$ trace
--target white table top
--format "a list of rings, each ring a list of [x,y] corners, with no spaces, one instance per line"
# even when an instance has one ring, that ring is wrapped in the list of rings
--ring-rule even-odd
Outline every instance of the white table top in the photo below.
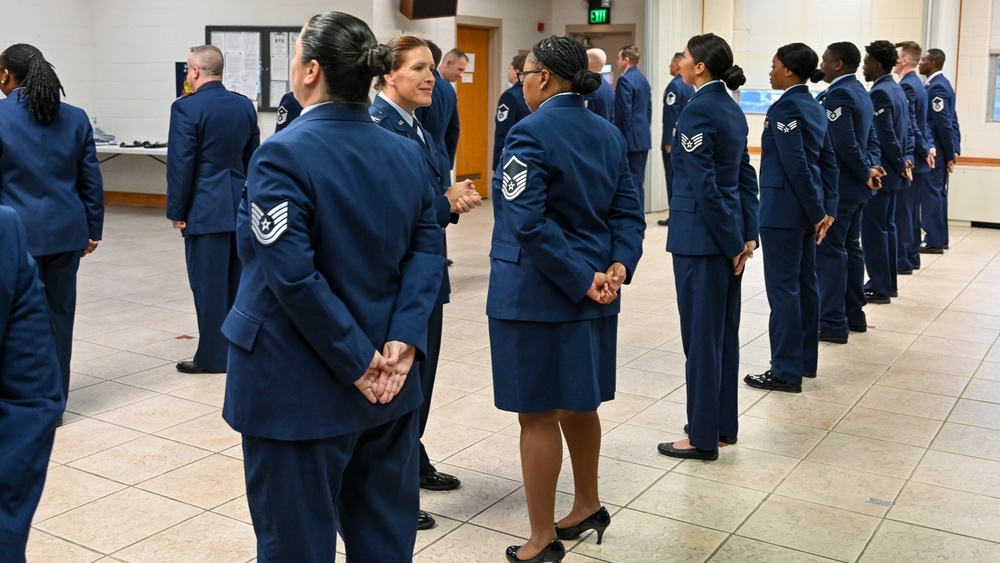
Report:
[[[167,147],[157,148],[131,147],[121,147],[117,145],[96,145],[96,152],[100,154],[129,154],[153,156],[167,156]]]

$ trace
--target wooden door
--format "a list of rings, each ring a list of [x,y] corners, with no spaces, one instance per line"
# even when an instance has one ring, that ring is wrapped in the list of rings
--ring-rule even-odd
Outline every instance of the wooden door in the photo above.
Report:
[[[457,84],[457,93],[460,124],[460,134],[455,167],[456,180],[471,179],[482,197],[487,197],[490,191],[489,180],[490,159],[488,138],[493,112],[489,107],[490,29],[464,26],[457,26],[457,47],[470,56],[469,68]]]

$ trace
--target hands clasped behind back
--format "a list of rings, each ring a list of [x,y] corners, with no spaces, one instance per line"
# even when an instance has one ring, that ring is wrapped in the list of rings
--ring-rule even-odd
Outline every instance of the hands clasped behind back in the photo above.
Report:
[[[391,341],[386,343],[382,351],[375,351],[368,369],[353,385],[372,403],[389,403],[402,389],[407,376],[414,362],[416,350],[413,346],[399,341]]]

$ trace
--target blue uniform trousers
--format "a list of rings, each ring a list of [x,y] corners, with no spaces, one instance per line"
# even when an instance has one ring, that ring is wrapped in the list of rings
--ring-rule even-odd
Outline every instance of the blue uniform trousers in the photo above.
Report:
[[[77,294],[77,277],[82,249],[61,253],[34,257],[38,265],[39,277],[44,287],[45,296],[55,332],[55,343],[61,378],[64,399],[68,396],[70,377],[70,366]]]
[[[649,150],[643,151],[633,151],[627,153],[628,166],[632,179],[633,183],[637,190],[640,204],[640,210],[644,212],[645,208],[644,183],[646,166]]]
[[[897,268],[896,264],[897,248],[897,231],[894,219],[897,202],[897,192],[879,192],[865,207],[862,222],[862,238],[866,268],[870,279],[865,286],[866,290],[874,291],[887,296],[897,290]]]
[[[416,517],[419,507],[417,460],[417,421],[416,410],[392,421],[371,429],[320,440],[282,441],[243,435],[247,496],[258,547],[259,563],[327,563],[335,560],[336,532],[342,535],[348,560],[370,562],[411,562],[416,534]]]
[[[418,433],[419,455],[419,468],[421,472],[431,469],[432,465],[423,445],[419,440],[424,434],[429,417],[436,372],[438,367],[443,325],[443,303],[438,303],[433,310],[429,320],[425,360],[414,365],[413,371],[418,371],[423,397],[423,402],[418,410]]]
[[[226,370],[229,341],[222,335],[221,327],[234,302],[240,278],[241,266],[237,253],[235,231],[209,234],[188,236],[184,239],[189,282],[193,293],[199,331],[198,348],[193,360],[198,366],[213,370]]]
[[[867,200],[841,200],[838,205],[837,218],[816,251],[816,268],[820,298],[820,331],[837,336],[848,336],[849,326],[865,325],[867,321],[863,309],[866,304],[864,293],[864,277],[865,273],[864,252],[860,243],[862,216]]]
[[[666,181],[666,188],[668,200],[668,207],[672,196],[672,177],[671,154],[661,149]]]
[[[947,208],[947,188],[948,174],[947,167],[943,166],[931,170],[927,175],[927,180],[923,185],[920,194],[920,225],[926,233],[924,241],[928,246],[942,248],[948,245]]]
[[[816,237],[814,229],[800,229],[760,228],[760,234],[764,260],[765,285],[770,309],[769,334],[773,375],[787,382],[801,384],[803,371],[815,372],[818,358],[819,303],[816,275]]]
[[[920,267],[920,261],[919,248],[921,240],[920,211],[920,193],[926,180],[927,173],[914,173],[912,182],[897,193],[895,219],[897,234],[897,270],[912,270]]]
[[[687,408],[690,441],[698,449],[717,449],[719,435],[738,436],[738,409],[739,331],[741,304],[741,276],[734,276],[732,261],[720,255],[685,255],[673,254],[673,266],[678,303],[681,325],[682,343],[686,358]]]

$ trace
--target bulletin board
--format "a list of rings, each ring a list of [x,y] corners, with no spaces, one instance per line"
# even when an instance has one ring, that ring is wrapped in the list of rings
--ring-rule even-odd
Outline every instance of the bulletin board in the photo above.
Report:
[[[283,95],[291,90],[290,77],[291,64],[294,57],[294,44],[300,31],[300,27],[252,26],[206,26],[206,43],[218,47],[223,53],[225,61],[223,84],[228,89],[242,94],[254,101],[259,111],[276,111]]]

